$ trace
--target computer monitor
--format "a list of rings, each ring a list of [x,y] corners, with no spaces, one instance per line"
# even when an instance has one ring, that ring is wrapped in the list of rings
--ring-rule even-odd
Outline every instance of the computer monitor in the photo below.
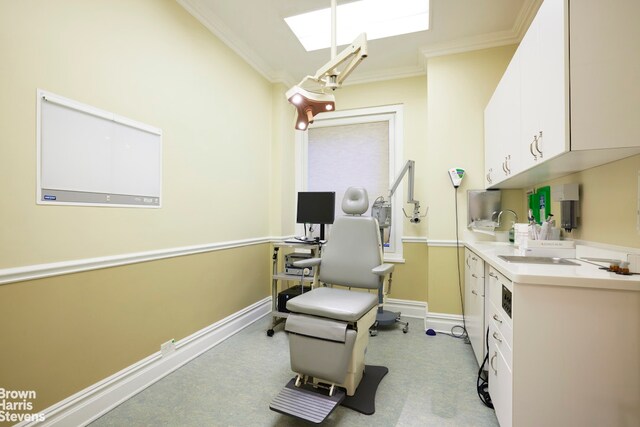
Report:
[[[321,226],[320,231],[320,239],[324,241],[324,224],[333,224],[335,217],[335,192],[299,192],[297,206],[297,223],[319,224]]]

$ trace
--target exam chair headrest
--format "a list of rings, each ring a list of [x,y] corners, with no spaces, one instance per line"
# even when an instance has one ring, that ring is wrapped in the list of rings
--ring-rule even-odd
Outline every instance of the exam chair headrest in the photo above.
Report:
[[[366,189],[359,187],[349,187],[346,191],[343,198],[342,205],[342,209],[345,214],[352,215],[361,215],[365,213],[369,207],[368,196]]]

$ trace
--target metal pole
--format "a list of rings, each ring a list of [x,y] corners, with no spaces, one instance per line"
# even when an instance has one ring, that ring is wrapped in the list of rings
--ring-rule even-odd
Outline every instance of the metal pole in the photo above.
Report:
[[[331,59],[335,58],[337,54],[337,12],[336,14],[337,5],[336,7],[337,0],[331,0]]]

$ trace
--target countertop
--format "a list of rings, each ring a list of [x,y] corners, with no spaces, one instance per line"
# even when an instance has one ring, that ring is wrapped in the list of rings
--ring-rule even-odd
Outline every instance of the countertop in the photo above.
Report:
[[[500,242],[466,242],[465,246],[471,250],[509,279],[513,281],[515,285],[520,284],[528,284],[590,288],[640,292],[640,275],[623,276],[601,269],[593,263],[573,258],[567,258],[581,265],[577,266],[515,263],[502,260],[498,255],[516,255],[514,245]],[[603,263],[594,263],[603,266],[607,265]]]

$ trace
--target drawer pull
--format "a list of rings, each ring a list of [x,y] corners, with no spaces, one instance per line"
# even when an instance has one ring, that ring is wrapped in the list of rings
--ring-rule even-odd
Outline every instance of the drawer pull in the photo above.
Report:
[[[494,278],[497,279],[498,279],[498,276],[492,272],[490,270],[489,275],[489,276]]]
[[[472,277],[477,279],[479,277],[474,273],[471,274]]]
[[[490,365],[494,372],[494,375],[498,376],[497,375],[497,371],[495,367],[494,366],[493,362],[496,358],[497,356],[497,352],[494,352],[494,354],[491,358],[490,361]]]
[[[472,294],[477,296],[478,295],[476,291],[474,290],[471,291]]]
[[[502,339],[497,335],[497,332],[493,332],[492,336],[499,342],[502,343]]]
[[[494,314],[493,317],[493,319],[501,324],[502,323],[504,322],[499,318],[497,314]]]

